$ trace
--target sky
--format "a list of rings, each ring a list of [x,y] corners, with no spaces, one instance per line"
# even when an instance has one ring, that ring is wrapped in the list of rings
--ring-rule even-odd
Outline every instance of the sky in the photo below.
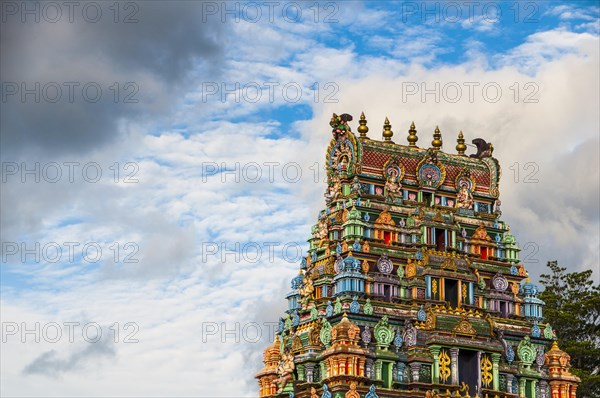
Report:
[[[331,138],[329,122],[332,112],[353,114],[353,131],[361,111],[367,116],[370,138],[380,140],[384,117],[389,117],[396,143],[405,143],[411,121],[415,122],[420,147],[429,147],[436,125],[441,129],[445,152],[454,153],[459,130],[468,142],[479,137],[492,142],[503,171],[500,186],[503,216],[522,249],[521,257],[534,283],[552,259],[570,271],[592,270],[599,281],[600,194],[599,3],[591,1],[561,2],[382,2],[192,2],[2,2],[0,9],[1,79],[0,155],[2,159],[1,210],[0,316],[2,325],[0,395],[16,397],[250,397],[258,395],[254,374],[262,367],[262,351],[273,339],[275,323],[286,307],[285,297],[319,210],[324,207],[324,153]]]

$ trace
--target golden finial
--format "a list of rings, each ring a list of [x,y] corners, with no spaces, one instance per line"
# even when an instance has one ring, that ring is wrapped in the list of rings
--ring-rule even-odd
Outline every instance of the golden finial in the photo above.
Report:
[[[417,140],[418,142],[417,131],[415,127],[414,121],[413,121],[410,126],[409,130],[409,134],[407,139],[409,143],[409,147],[417,147],[416,144]]]
[[[438,126],[437,125],[433,135],[434,139],[432,142],[432,146],[434,149],[435,150],[440,150],[440,149],[442,145],[441,134]]]
[[[360,116],[358,131],[360,134],[360,138],[367,138],[366,134],[369,130],[366,118],[363,111]]]
[[[467,149],[467,145],[466,147],[465,142],[462,131],[459,131],[459,135],[458,136],[456,149],[459,155],[465,155],[465,150]]]
[[[393,132],[391,129],[392,126],[391,125],[388,119],[388,117],[386,117],[383,128],[384,128],[383,133],[383,137],[385,141],[391,141],[391,137],[393,136]]]

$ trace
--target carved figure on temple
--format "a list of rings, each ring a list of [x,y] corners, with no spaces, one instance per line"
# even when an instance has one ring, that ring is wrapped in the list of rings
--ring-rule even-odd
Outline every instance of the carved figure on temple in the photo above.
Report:
[[[341,186],[342,186],[338,176],[334,174],[333,174],[329,183],[328,189],[324,196],[325,196],[326,200],[326,203],[329,203],[339,198],[341,194]]]
[[[479,159],[487,157],[491,157],[493,152],[493,147],[491,143],[488,143],[484,140],[480,138],[472,139],[472,143],[477,146],[477,151],[475,154],[471,154],[470,157],[475,158],[479,158]]]
[[[392,168],[387,176],[386,181],[384,188],[384,194],[387,200],[394,202],[396,198],[402,197],[402,188],[401,183],[399,183],[398,173],[396,169]]]
[[[316,390],[314,387],[311,387],[310,394],[311,392],[310,398],[319,398]]]
[[[302,297],[311,297],[314,291],[314,288],[312,279],[307,275],[305,275],[303,279],[303,283],[301,287],[299,288],[299,292]]]
[[[317,236],[319,239],[318,246],[321,247],[327,243],[328,239],[328,221],[329,219],[325,216],[319,220],[317,228]]]
[[[338,116],[337,114],[333,113],[330,123],[330,125],[332,128],[332,133],[336,141],[346,137],[347,133],[351,131],[350,127],[347,122],[354,120],[352,116],[346,113]]]
[[[279,378],[274,380],[272,384],[279,385],[278,394],[282,392],[286,385],[288,381],[292,380],[295,367],[293,356],[292,352],[285,352],[282,357],[277,367],[277,371]]]
[[[357,388],[356,382],[352,381],[350,384],[350,390],[346,392],[344,397],[347,398],[360,398],[360,396],[358,392],[356,390],[356,386]]]
[[[474,203],[472,194],[469,189],[467,185],[468,184],[462,184],[459,192],[457,195],[457,199],[456,208],[472,209]]]
[[[358,196],[362,195],[361,194],[361,184],[360,184],[358,176],[355,176],[352,183],[351,187],[352,193],[354,193]]]

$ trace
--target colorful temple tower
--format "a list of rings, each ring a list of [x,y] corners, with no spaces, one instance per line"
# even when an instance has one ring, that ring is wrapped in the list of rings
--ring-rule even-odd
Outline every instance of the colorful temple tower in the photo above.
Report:
[[[519,263],[519,248],[508,226],[500,218],[500,167],[490,144],[481,139],[473,139],[477,152],[468,156],[462,131],[458,136],[455,154],[442,152],[442,133],[436,127],[430,148],[419,148],[417,131],[413,122],[408,131],[408,145],[394,144],[392,128],[387,118],[383,127],[383,141],[369,140],[367,122],[363,113],[360,118],[357,138],[349,127],[352,115],[334,115],[330,121],[333,137],[326,154],[328,185],[325,195],[326,205],[312,229],[308,255],[301,261],[299,274],[292,279],[287,310],[280,319],[276,341],[264,351],[264,367],[257,375],[260,397],[333,398],[419,397],[574,398],[579,379],[570,373],[569,356],[558,348],[551,325],[543,319],[543,304],[523,265]]]

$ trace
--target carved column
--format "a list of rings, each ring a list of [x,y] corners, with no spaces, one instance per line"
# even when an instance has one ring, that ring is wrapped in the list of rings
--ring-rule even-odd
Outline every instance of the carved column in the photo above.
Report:
[[[313,381],[313,376],[314,364],[310,363],[309,363],[305,365],[306,379],[306,380],[308,383],[312,383]]]
[[[451,383],[455,385],[459,385],[459,378],[458,361],[459,349],[457,348],[451,348],[450,350],[451,368]]]
[[[506,392],[512,393],[513,389],[512,388],[515,377],[511,374],[507,374],[507,387]]]
[[[442,347],[437,345],[433,345],[429,347],[429,349],[433,357],[433,366],[432,383],[435,384],[439,384],[439,355],[441,348]]]
[[[304,365],[298,365],[297,368],[298,376],[298,380],[303,381],[305,380],[305,369]]]
[[[482,383],[481,376],[482,378],[481,371],[481,360],[482,352],[478,351],[476,354],[477,364],[477,392],[479,392],[481,391]]]
[[[526,397],[526,379],[524,378],[520,378],[519,381],[519,396],[522,397]]]
[[[397,365],[397,376],[398,382],[402,383],[406,383],[406,381],[404,377],[404,373],[406,365],[402,362],[398,362]]]
[[[421,363],[416,363],[414,362],[409,364],[412,374],[412,382],[419,382],[420,364]]]
[[[536,388],[537,380],[533,379],[531,383],[530,393],[532,397],[538,398],[535,393],[536,393]]]
[[[492,353],[491,355],[492,363],[493,390],[498,391],[499,389],[499,362],[501,355],[498,353]]]
[[[382,380],[382,360],[376,360],[375,363],[375,379],[380,380]]]
[[[538,398],[547,398],[547,391],[548,385],[546,381],[542,380],[540,382],[540,397],[535,397]]]

